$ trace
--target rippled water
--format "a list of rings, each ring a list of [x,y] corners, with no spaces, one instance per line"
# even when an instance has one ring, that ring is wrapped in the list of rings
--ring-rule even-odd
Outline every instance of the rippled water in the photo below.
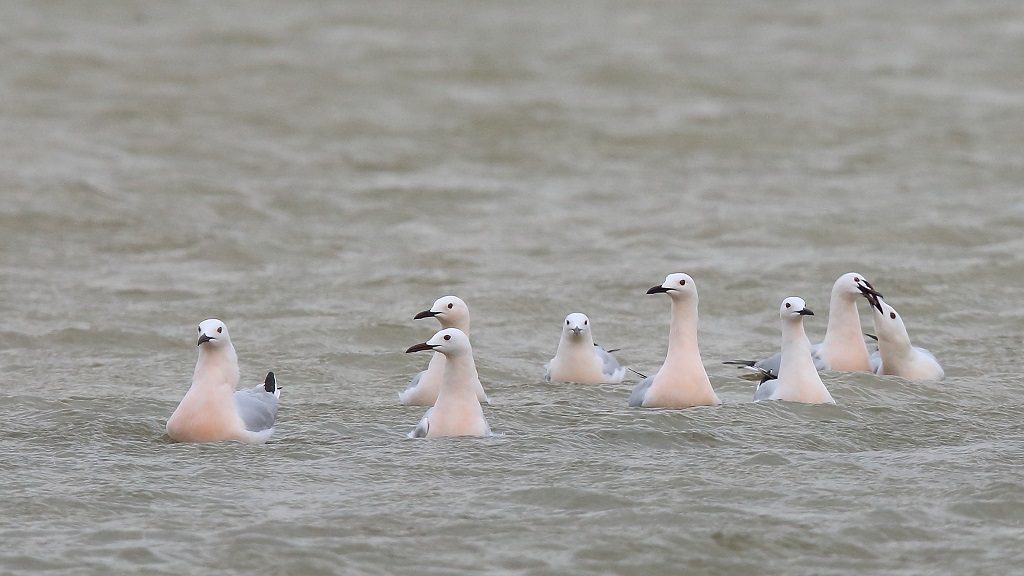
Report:
[[[1024,10],[1018,2],[700,3],[250,2],[203,3],[9,2],[0,21],[0,343],[3,495],[0,499],[0,573],[514,574],[1007,574],[1024,562],[1021,365],[1024,261]],[[905,317],[915,343],[936,352],[949,376],[943,383],[915,383],[860,374],[826,374],[836,407],[749,402],[753,388],[720,360],[770,353],[778,344],[778,302],[799,294],[817,311],[807,330],[820,339],[832,280],[851,269],[865,274]],[[701,294],[701,350],[723,407],[671,411],[626,409],[631,384],[595,387],[542,384],[542,365],[553,353],[565,313],[583,310],[593,319],[596,339],[641,372],[656,371],[667,345],[668,302],[643,292],[675,270],[694,275]],[[267,445],[169,443],[163,424],[187,388],[195,360],[194,325],[211,316],[230,325],[246,383],[274,369],[284,390],[276,435]],[[494,405],[484,410],[497,436],[488,439],[406,440],[423,408],[399,406],[396,394],[427,359],[402,350],[429,337],[437,325],[411,317],[448,292],[470,304],[477,364]]]

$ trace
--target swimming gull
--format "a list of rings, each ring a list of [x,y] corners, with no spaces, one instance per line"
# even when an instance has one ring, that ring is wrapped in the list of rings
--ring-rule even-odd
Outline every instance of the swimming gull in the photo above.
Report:
[[[684,408],[705,405],[716,406],[721,403],[711,386],[700,356],[697,339],[698,309],[698,295],[694,281],[688,274],[676,273],[667,276],[663,284],[650,288],[646,294],[664,293],[670,295],[671,315],[669,340],[666,358],[662,366],[654,376],[645,378],[634,389],[628,401],[630,407],[644,407]]]
[[[872,371],[867,349],[862,331],[857,305],[858,297],[869,299],[875,296],[881,296],[864,276],[854,271],[843,275],[836,280],[831,291],[828,322],[825,336],[822,342],[812,346],[811,351],[816,370],[857,371]],[[772,356],[759,361],[738,360],[726,362],[752,368],[771,379],[778,374],[781,358],[781,351]]]
[[[780,307],[780,313],[782,337],[781,358],[778,377],[761,383],[755,391],[754,400],[784,400],[807,403],[834,403],[834,400],[822,382],[811,355],[811,345],[806,335],[803,324],[804,317],[814,313],[806,308],[804,300],[798,297],[790,297],[785,299]]]
[[[902,318],[891,306],[880,298],[872,298],[874,324],[878,340],[878,349],[871,357],[874,373],[882,375],[894,375],[910,380],[944,380],[944,370],[930,351],[922,348],[913,346]]]
[[[400,403],[410,405],[433,406],[436,401],[441,385],[443,367],[445,362],[445,356],[439,352],[432,355],[427,368],[414,376],[406,390],[399,393]],[[435,318],[443,328],[456,328],[469,336],[470,316],[469,308],[461,298],[449,295],[437,299],[430,308],[415,315],[414,319]],[[482,386],[477,379],[476,384],[476,392],[479,402],[491,403]]]
[[[225,324],[217,319],[208,319],[199,324],[199,355],[190,388],[168,420],[166,426],[167,433],[174,440],[181,442],[203,442],[234,440],[251,443],[264,443],[273,434],[280,393],[273,371],[268,374],[263,384],[247,389],[235,390],[240,378],[237,357]]]
[[[491,432],[476,394],[478,379],[469,338],[458,328],[447,328],[438,332],[426,342],[414,345],[407,349],[406,353],[429,350],[445,355],[446,359],[442,372],[442,384],[435,404],[428,409],[415,428],[408,434],[409,438],[428,438],[446,436],[490,436]]]
[[[625,375],[625,370],[610,353],[594,343],[588,317],[582,313],[571,313],[565,319],[560,340],[555,355],[546,365],[545,381],[570,382],[585,384],[620,383]]]

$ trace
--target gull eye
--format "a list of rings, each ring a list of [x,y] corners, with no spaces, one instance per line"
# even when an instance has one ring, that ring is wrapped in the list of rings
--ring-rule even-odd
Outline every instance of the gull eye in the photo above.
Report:
[[[894,312],[890,312],[890,318],[892,319],[896,319],[896,313]]]
[[[447,306],[448,309],[452,309],[453,307],[453,303],[449,303]]]
[[[787,309],[791,307],[791,303],[788,303],[788,301],[785,305]]]
[[[449,341],[447,340],[451,340],[451,335],[444,335],[444,340]]]
[[[218,327],[217,329],[217,333],[222,333],[223,331],[223,327]]]
[[[861,278],[857,277],[855,277],[854,280],[855,283],[859,283],[862,282]]]
[[[197,327],[197,329],[200,333],[202,332],[202,328],[201,327]]]
[[[585,320],[584,325],[588,325],[588,320]]]
[[[684,279],[680,279],[679,283],[681,286],[685,286],[686,282],[686,280]]]

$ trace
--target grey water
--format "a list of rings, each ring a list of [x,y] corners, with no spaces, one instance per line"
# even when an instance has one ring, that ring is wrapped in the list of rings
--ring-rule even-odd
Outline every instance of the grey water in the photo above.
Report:
[[[1024,337],[1024,6],[1018,2],[467,2],[11,2],[0,7],[0,371],[0,574],[1011,574],[1024,563],[1024,397],[1021,355]],[[835,407],[750,402],[754,386],[723,360],[767,355],[779,347],[778,304],[799,295],[818,313],[805,323],[814,341],[823,335],[831,283],[848,270],[863,273],[903,316],[915,344],[932,350],[946,369],[945,381],[918,383],[863,374],[824,373]],[[675,411],[626,408],[632,384],[589,386],[543,383],[543,365],[552,356],[567,312],[588,313],[597,341],[639,372],[654,373],[665,356],[668,298],[644,292],[677,270],[693,275],[700,294],[700,347],[722,407]],[[209,316],[228,322],[247,386],[274,370],[283,389],[275,436],[265,445],[171,443],[163,425],[188,387],[196,357],[195,326]],[[469,303],[476,363],[493,405],[484,408],[495,437],[418,441],[405,439],[424,409],[398,405],[397,394],[428,358],[403,351],[433,334],[437,322],[412,318],[447,293]]]

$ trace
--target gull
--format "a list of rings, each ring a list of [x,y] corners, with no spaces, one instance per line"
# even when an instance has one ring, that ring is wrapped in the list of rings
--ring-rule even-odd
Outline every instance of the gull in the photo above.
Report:
[[[433,354],[427,368],[414,376],[406,390],[398,394],[401,404],[428,406],[434,405],[441,387],[441,376],[446,357],[440,352]],[[457,328],[468,336],[470,323],[469,308],[462,299],[451,295],[438,298],[429,310],[421,311],[413,319],[436,318],[443,328]],[[490,404],[490,401],[477,378],[475,385],[478,401]]]
[[[662,366],[654,376],[645,378],[634,389],[627,403],[632,407],[649,407],[682,408],[707,405],[716,406],[721,403],[711,386],[700,356],[697,339],[698,307],[697,289],[692,278],[684,273],[669,274],[663,283],[648,289],[647,294],[664,293],[670,295],[671,315],[669,340],[666,358]]]
[[[168,420],[166,426],[167,433],[173,440],[181,442],[203,442],[234,440],[251,443],[263,443],[273,434],[280,392],[273,372],[268,373],[263,385],[235,391],[240,378],[237,357],[225,324],[217,319],[208,319],[199,324],[199,355],[190,388]]]
[[[836,279],[831,292],[828,323],[824,340],[810,349],[816,370],[857,371],[873,371],[862,331],[856,300],[860,297],[868,299],[881,296],[861,274],[854,272],[849,272]],[[738,364],[744,367],[748,367],[772,379],[778,374],[781,360],[781,351],[772,356],[756,362],[743,360],[724,362],[728,364]]]
[[[408,434],[408,438],[428,438],[446,436],[490,436],[491,432],[476,394],[477,374],[468,335],[456,328],[447,328],[438,332],[426,342],[408,347],[406,353],[430,350],[444,355],[446,359],[443,367],[441,388],[434,405],[428,409],[415,428]]]
[[[798,297],[790,297],[783,300],[780,311],[782,338],[782,347],[780,365],[777,378],[762,382],[755,391],[754,400],[786,400],[807,403],[834,403],[834,400],[822,382],[812,358],[812,348],[804,330],[803,321],[804,316],[813,315],[812,311],[806,308],[805,301]]]
[[[892,307],[880,298],[872,298],[874,324],[878,340],[878,349],[871,357],[874,373],[881,375],[894,375],[910,380],[944,380],[944,371],[932,353],[925,349],[913,346],[902,318]]]
[[[545,381],[572,382],[586,384],[621,383],[625,374],[625,370],[610,353],[594,343],[588,317],[582,313],[571,313],[565,319],[555,356],[546,365]]]

